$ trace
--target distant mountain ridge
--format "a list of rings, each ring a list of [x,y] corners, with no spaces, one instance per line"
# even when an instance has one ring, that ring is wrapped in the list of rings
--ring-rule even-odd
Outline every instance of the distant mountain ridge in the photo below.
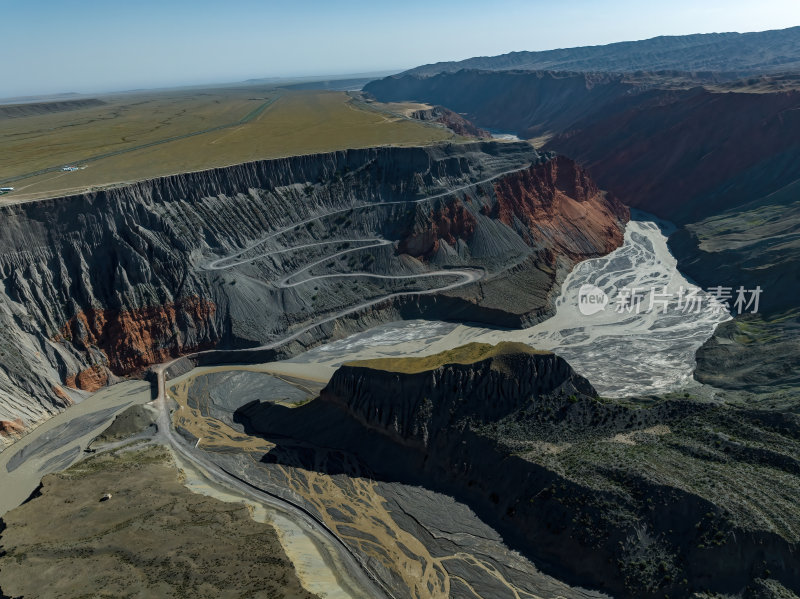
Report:
[[[103,101],[95,98],[84,98],[86,99],[67,100],[40,102],[32,102],[16,104],[0,105],[0,120],[60,112],[102,106],[107,103]]]
[[[500,71],[505,70],[543,70],[626,73],[640,71],[705,71],[729,73],[735,77],[800,70],[800,26],[786,29],[749,33],[718,33],[677,36],[662,36],[640,41],[621,42],[605,45],[580,47],[531,52],[521,51],[490,57],[475,57],[460,61],[440,62],[417,67],[400,74],[426,77],[445,72],[454,72],[465,69]]]

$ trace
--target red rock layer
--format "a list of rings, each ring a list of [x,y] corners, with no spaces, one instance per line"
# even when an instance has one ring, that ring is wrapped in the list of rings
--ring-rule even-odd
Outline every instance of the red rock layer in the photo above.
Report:
[[[63,401],[65,406],[69,406],[74,404],[74,401],[72,399],[65,391],[62,387],[58,385],[54,385],[52,388],[53,393],[60,399]],[[69,376],[67,380],[69,380]]]
[[[79,349],[87,350],[94,345],[107,356],[109,370],[118,375],[125,375],[140,371],[149,365],[212,345],[217,339],[207,339],[202,343],[191,343],[186,341],[186,330],[192,329],[213,331],[213,317],[217,308],[213,303],[193,296],[173,303],[130,310],[110,310],[94,309],[79,313],[70,320],[61,331],[61,337],[71,340]],[[74,376],[73,386],[89,390],[107,382],[107,374],[103,370],[88,369]]]
[[[457,134],[467,137],[475,137],[483,139],[490,139],[492,134],[476,126],[468,120],[454,112],[445,109],[435,120]]]
[[[547,162],[499,179],[495,184],[496,204],[483,212],[515,228],[523,226],[529,236],[528,242],[532,245],[542,244],[575,259],[611,252],[622,244],[624,234],[620,223],[629,220],[629,210],[615,199],[601,192],[585,170],[566,157],[559,156]]]
[[[494,184],[496,202],[483,206],[481,213],[514,228],[528,244],[542,250],[542,255],[554,264],[559,254],[576,260],[607,254],[622,244],[624,232],[621,224],[629,219],[629,210],[615,199],[600,191],[589,175],[572,160],[559,156],[543,164],[537,165],[501,178]],[[436,208],[430,215],[424,216],[400,242],[399,252],[426,259],[437,251],[442,239],[453,247],[459,239],[469,242],[478,223],[462,199],[452,199]]]
[[[82,371],[75,375],[71,375],[66,378],[65,384],[72,388],[92,392],[96,391],[108,384],[108,374],[105,368],[98,366],[93,366]]]
[[[25,429],[24,422],[18,418],[12,421],[4,420],[0,420],[0,436],[10,437],[15,436],[19,436]]]
[[[428,257],[439,249],[440,240],[444,240],[453,247],[459,239],[468,240],[473,234],[477,223],[476,219],[466,208],[462,200],[454,198],[432,212],[429,222],[417,228],[402,240],[399,248],[401,253],[405,253],[417,257]]]

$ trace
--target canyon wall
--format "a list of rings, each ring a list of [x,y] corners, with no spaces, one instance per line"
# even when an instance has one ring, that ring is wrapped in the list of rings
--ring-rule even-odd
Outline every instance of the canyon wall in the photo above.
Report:
[[[595,397],[597,393],[586,379],[576,374],[562,358],[550,353],[537,353],[520,344],[507,343],[509,353],[467,364],[446,364],[436,369],[410,373],[387,370],[370,366],[369,362],[346,364],[338,369],[321,394],[323,400],[336,403],[367,427],[383,432],[399,442],[408,443],[424,450],[438,433],[467,419],[477,422],[496,421],[523,408],[530,401],[549,396]]]
[[[425,77],[408,74],[372,82],[364,89],[381,101],[415,100],[440,104],[464,114],[478,126],[514,132],[525,138],[543,137],[544,148],[567,155],[586,167],[602,188],[613,192],[625,203],[679,223],[688,223],[733,208],[768,200],[800,179],[800,90],[779,90],[779,82],[755,80],[752,89],[748,81],[702,87],[701,82],[673,81],[669,74],[644,74],[637,77],[615,74],[508,71],[461,71]]]
[[[547,316],[562,279],[577,260],[607,253],[621,242],[627,211],[615,199],[603,195],[574,162],[537,152],[525,143],[485,142],[420,148],[376,148],[258,162],[161,178],[69,197],[5,206],[0,212],[4,225],[0,233],[0,344],[5,355],[0,363],[0,421],[34,424],[109,382],[142,372],[149,365],[198,350],[256,348],[323,319],[332,321],[349,312],[374,313],[377,319],[404,317],[461,318],[515,327]],[[344,335],[370,319],[358,317],[302,337],[301,344],[317,343],[322,335]],[[463,277],[445,272],[456,267],[481,273],[481,281],[437,292]]]

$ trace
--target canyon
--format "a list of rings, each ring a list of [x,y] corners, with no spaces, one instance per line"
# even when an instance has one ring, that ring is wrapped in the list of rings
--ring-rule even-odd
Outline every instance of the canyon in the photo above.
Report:
[[[550,351],[567,360],[572,368],[588,379],[603,397],[622,399],[682,390],[702,391],[694,380],[697,369],[697,353],[713,336],[718,327],[728,325],[732,318],[722,306],[714,309],[713,296],[685,279],[668,247],[669,224],[635,211],[626,226],[622,246],[604,256],[586,259],[575,265],[564,281],[555,302],[555,313],[548,319],[523,328],[500,329],[471,322],[463,323],[416,320],[387,323],[270,364],[273,372],[328,381],[340,366],[351,360],[390,359],[399,356],[420,356],[447,351],[468,343],[497,344],[503,342],[517,342],[536,349]],[[582,312],[581,293],[587,285],[606,295],[607,304],[595,313]],[[625,293],[639,289],[643,299],[638,309],[625,309]],[[692,295],[703,308],[687,310],[680,295]],[[652,288],[666,300],[666,305],[648,305]],[[726,380],[722,373],[717,373],[717,380]]]
[[[205,148],[219,165],[217,141],[243,135],[259,148],[269,128],[299,107],[316,122],[291,139],[320,148],[311,131],[329,133],[321,107],[335,100],[347,139],[372,140],[373,128],[390,127],[401,137],[390,145],[298,155],[110,184],[44,199],[10,193],[0,205],[0,553],[0,596],[49,592],[219,596],[243,593],[298,597],[653,599],[790,599],[800,592],[800,418],[797,399],[800,382],[800,116],[800,28],[758,33],[682,36],[425,65],[351,89],[363,80],[297,82],[255,98],[247,86],[234,93],[246,116],[207,131],[227,131]],[[0,109],[0,120],[19,122],[30,114],[112,110],[121,100],[69,100]],[[764,291],[755,309],[744,313],[712,292],[723,287]],[[305,94],[308,86],[349,90],[346,95]],[[186,98],[204,107],[218,97],[186,91]],[[406,134],[435,143],[409,147]],[[693,297],[705,309],[689,310],[685,297]],[[584,306],[587,288],[599,304]]]
[[[560,283],[578,260],[605,254],[620,245],[628,210],[601,191],[572,160],[538,152],[523,143],[482,142],[421,148],[376,148],[259,162],[141,182],[82,195],[4,206],[0,250],[4,358],[0,372],[0,420],[33,426],[104,385],[144,371],[149,365],[201,350],[257,348],[286,333],[299,332],[288,353],[401,315],[470,320],[504,327],[536,322],[551,314]]]
[[[719,89],[701,79],[671,80],[669,76],[515,71],[464,71],[425,77],[406,74],[375,81],[364,89],[382,101],[416,100],[441,104],[464,115],[479,126],[513,132],[523,139],[540,138],[544,148],[574,158],[591,172],[601,187],[614,193],[625,203],[681,224],[759,201],[785,189],[798,181],[797,148],[800,96],[796,86],[782,90],[775,79],[764,82],[765,90],[742,81],[731,82]]]

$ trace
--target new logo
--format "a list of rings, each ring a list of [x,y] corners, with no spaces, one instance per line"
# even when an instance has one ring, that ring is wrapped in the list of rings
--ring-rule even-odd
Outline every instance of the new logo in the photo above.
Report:
[[[592,284],[585,284],[580,287],[578,297],[578,306],[581,313],[586,316],[590,316],[604,310],[609,303],[609,299],[607,295],[603,290]]]

